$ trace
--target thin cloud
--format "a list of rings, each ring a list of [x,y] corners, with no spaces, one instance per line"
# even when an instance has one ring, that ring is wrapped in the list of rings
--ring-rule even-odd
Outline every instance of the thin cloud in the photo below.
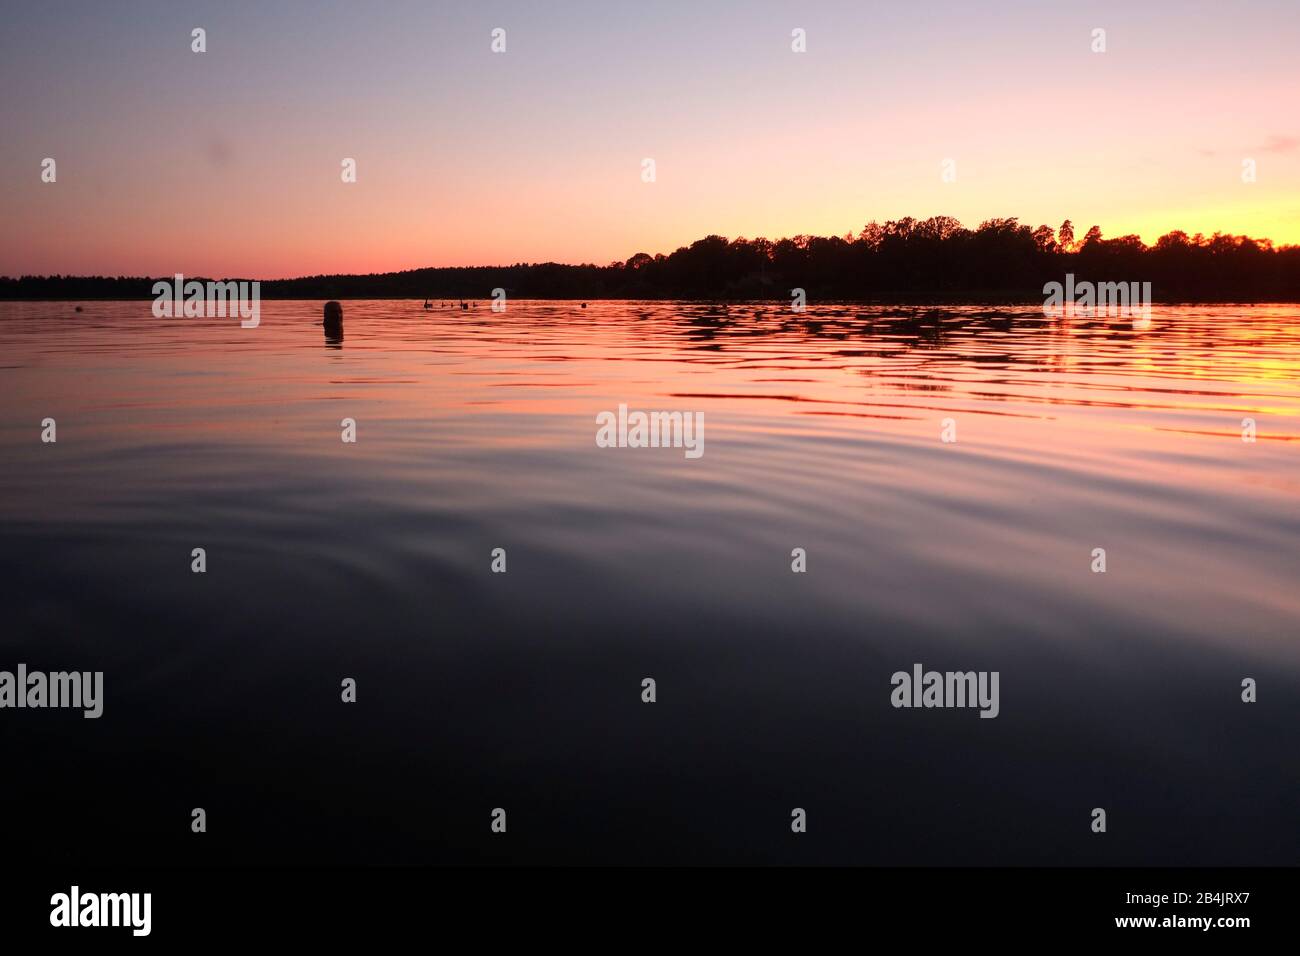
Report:
[[[1268,141],[1259,151],[1271,153],[1291,153],[1300,148],[1300,138],[1290,136],[1273,134]]]

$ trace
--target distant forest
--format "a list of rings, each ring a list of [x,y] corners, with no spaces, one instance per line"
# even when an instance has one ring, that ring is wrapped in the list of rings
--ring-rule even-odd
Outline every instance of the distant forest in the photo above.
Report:
[[[1014,218],[989,220],[972,230],[951,217],[909,218],[883,223],[870,222],[859,234],[836,237],[799,236],[777,240],[708,236],[667,255],[638,253],[626,261],[606,265],[545,263],[455,268],[428,268],[385,274],[317,276],[261,281],[263,299],[429,298],[438,299],[488,299],[496,287],[512,298],[578,298],[765,300],[789,298],[791,289],[804,288],[809,301],[844,299],[871,301],[1039,301],[1043,285],[1073,272],[1077,281],[1151,282],[1155,301],[1300,301],[1300,246],[1274,247],[1271,241],[1217,233],[1209,237],[1174,231],[1147,247],[1135,234],[1107,240],[1096,225],[1078,239],[1069,220],[1056,229],[1023,225]],[[52,276],[0,277],[0,300],[153,299],[154,277]],[[185,276],[202,281],[218,277]]]

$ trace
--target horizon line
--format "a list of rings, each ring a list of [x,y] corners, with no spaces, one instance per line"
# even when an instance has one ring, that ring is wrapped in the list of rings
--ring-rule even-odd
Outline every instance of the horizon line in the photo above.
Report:
[[[427,265],[368,272],[322,272],[260,277],[224,275],[219,278],[223,281],[283,282],[330,278],[371,278],[434,270],[468,270],[551,266],[604,269],[624,266],[642,256],[657,260],[691,248],[698,243],[712,239],[723,239],[727,244],[767,242],[774,246],[785,242],[834,241],[860,242],[872,224],[881,229],[910,223],[915,227],[943,224],[953,228],[952,235],[934,236],[940,241],[947,241],[962,232],[976,234],[987,226],[995,224],[1001,227],[1011,224],[1032,234],[1047,227],[1055,237],[1072,220],[1066,219],[1057,228],[1041,224],[1035,227],[1021,221],[1019,216],[986,218],[975,228],[968,227],[953,217],[939,215],[921,219],[909,216],[883,222],[872,219],[855,234],[823,235],[804,233],[772,239],[763,236],[730,238],[717,233],[709,233],[667,252],[651,253],[637,251],[626,259],[605,262],[562,262],[554,259],[467,265]],[[1199,240],[1206,242],[1219,237],[1251,242],[1273,252],[1300,248],[1300,243],[1278,243],[1270,238],[1218,231],[1208,235],[1202,232],[1191,233],[1177,228],[1166,230],[1150,245],[1135,232],[1109,238],[1094,224],[1068,248],[1063,246],[1054,251],[1064,255],[1078,254],[1091,230],[1098,230],[1100,243],[1135,239],[1147,250],[1156,249],[1161,239],[1181,234],[1194,244]],[[0,274],[0,281],[20,281],[24,279],[162,279],[164,274],[57,273]],[[216,275],[188,273],[190,279],[218,279]],[[170,271],[165,274],[167,278],[188,274]]]

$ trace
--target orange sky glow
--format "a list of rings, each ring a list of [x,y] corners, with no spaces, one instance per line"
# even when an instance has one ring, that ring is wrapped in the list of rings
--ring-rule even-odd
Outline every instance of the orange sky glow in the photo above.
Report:
[[[1149,243],[1168,231],[1226,232],[1300,245],[1300,73],[1293,64],[1300,34],[1293,4],[1260,1],[1247,13],[1204,4],[1097,4],[1086,18],[1028,3],[990,18],[945,1],[923,10],[871,14],[848,2],[698,10],[671,2],[631,30],[626,16],[582,5],[552,17],[521,3],[486,12],[397,2],[383,19],[351,9],[215,10],[207,18],[208,52],[191,52],[188,19],[163,5],[143,24],[108,17],[76,22],[30,10],[6,30],[0,77],[13,94],[0,109],[6,136],[0,146],[0,274],[185,274],[263,278],[537,261],[609,263],[641,252],[664,253],[709,234],[748,238],[857,233],[868,220],[949,215],[972,227],[989,218],[1014,216],[1032,226],[1072,220],[1078,236],[1096,223],[1108,238],[1135,232]],[[510,33],[507,53],[490,52],[490,30],[499,21]],[[1090,51],[1092,21],[1107,24],[1108,50]],[[790,50],[791,24],[807,29],[807,53]],[[57,182],[42,182],[41,162],[57,161]],[[342,182],[341,163],[356,160],[357,182]],[[641,181],[644,158],[655,159],[656,181]],[[956,179],[941,177],[943,161],[952,160]]]

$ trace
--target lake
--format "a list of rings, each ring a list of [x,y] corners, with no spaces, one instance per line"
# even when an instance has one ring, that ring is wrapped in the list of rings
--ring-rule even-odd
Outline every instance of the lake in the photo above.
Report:
[[[326,341],[319,302],[262,302],[258,328],[229,319],[154,319],[148,303],[0,303],[0,513],[1,669],[103,671],[103,716],[53,709],[0,709],[1,806],[10,861],[148,863],[446,863],[1293,864],[1300,860],[1300,559],[1300,306],[1155,307],[1149,326],[1022,307],[721,306],[694,303],[511,301],[505,314],[396,301],[346,302],[343,339]],[[926,669],[1000,674],[997,718],[970,707],[893,707],[891,674]],[[598,417],[620,410],[699,414],[703,449],[598,446]],[[206,810],[207,833],[191,833],[191,809]],[[489,829],[495,807],[508,813],[506,834]],[[807,833],[791,833],[793,809],[806,810]],[[1092,832],[1093,808],[1107,811],[1107,832]]]

